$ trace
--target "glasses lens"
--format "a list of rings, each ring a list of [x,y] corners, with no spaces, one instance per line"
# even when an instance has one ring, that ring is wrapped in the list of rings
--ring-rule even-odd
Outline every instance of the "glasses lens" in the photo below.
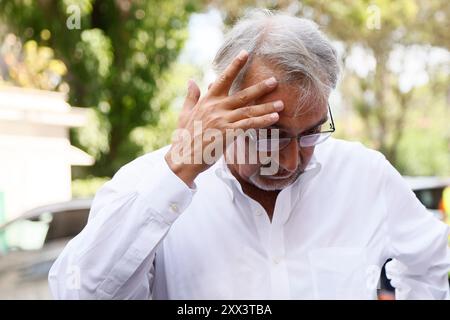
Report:
[[[303,147],[309,147],[314,146],[323,142],[328,138],[330,137],[331,133],[332,132],[326,132],[324,133],[320,133],[303,136],[300,139],[300,146]]]
[[[261,139],[257,141],[257,149],[258,151],[267,152],[277,151],[282,149],[286,147],[289,144],[290,140],[289,138],[283,138],[279,139]]]

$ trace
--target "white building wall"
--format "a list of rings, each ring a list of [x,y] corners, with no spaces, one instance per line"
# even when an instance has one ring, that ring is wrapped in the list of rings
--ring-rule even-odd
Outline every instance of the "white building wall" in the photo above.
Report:
[[[38,206],[71,199],[71,168],[74,149],[70,144],[68,136],[70,126],[80,126],[86,119],[85,113],[77,108],[73,110],[65,101],[62,95],[33,90],[28,90],[0,88],[0,192],[4,192],[6,217],[7,221],[23,212]],[[89,158],[86,162],[93,162]]]

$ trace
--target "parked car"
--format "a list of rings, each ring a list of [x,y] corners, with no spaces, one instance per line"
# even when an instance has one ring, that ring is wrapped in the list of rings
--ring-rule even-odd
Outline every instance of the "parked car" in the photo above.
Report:
[[[437,218],[442,221],[446,222],[447,214],[444,210],[442,205],[443,199],[443,193],[445,188],[450,186],[450,178],[432,177],[404,177],[417,197],[428,210]]]
[[[0,226],[0,233],[7,241],[7,246],[0,255],[0,299],[51,299],[47,278],[50,268],[69,240],[78,234],[86,226],[92,199],[79,199],[35,208],[25,213],[19,217]]]

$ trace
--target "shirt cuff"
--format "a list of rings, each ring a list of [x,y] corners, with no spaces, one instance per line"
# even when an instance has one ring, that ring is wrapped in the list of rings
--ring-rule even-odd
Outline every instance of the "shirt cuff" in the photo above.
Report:
[[[163,221],[168,224],[172,224],[189,205],[197,189],[194,182],[194,188],[189,188],[169,167],[164,158],[157,162],[158,163],[153,164],[151,169],[139,183],[137,187],[138,196],[145,200],[143,202],[147,204],[146,207],[157,213]]]

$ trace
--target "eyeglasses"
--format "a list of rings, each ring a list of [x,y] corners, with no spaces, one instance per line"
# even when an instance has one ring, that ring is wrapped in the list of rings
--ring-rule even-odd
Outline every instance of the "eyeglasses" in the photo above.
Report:
[[[328,103],[329,121],[329,130],[317,132],[310,134],[293,136],[289,137],[282,136],[284,137],[279,138],[277,133],[276,138],[268,138],[260,139],[258,138],[259,134],[255,134],[254,132],[250,132],[249,136],[252,141],[256,143],[256,148],[258,151],[267,152],[279,151],[287,147],[292,140],[293,139],[297,139],[299,147],[311,147],[319,144],[323,142],[330,137],[333,132],[335,131],[335,127],[331,111],[330,105]],[[319,130],[324,125],[320,125],[311,130]],[[263,136],[267,138],[267,135]]]

